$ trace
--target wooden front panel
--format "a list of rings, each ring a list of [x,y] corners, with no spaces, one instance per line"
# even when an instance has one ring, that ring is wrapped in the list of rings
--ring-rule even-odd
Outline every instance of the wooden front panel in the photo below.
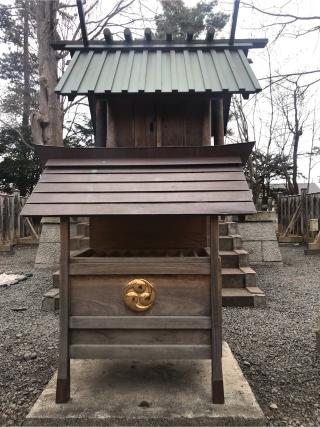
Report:
[[[112,147],[173,146],[193,146],[210,145],[211,129],[210,106],[210,100],[197,97],[185,97],[181,96],[157,97],[145,97],[117,98],[108,100],[107,125],[107,146]]]
[[[161,276],[143,275],[142,278],[146,279],[154,285],[156,293],[156,297],[154,305],[147,311],[140,313],[133,312],[124,304],[123,297],[123,291],[128,282],[141,276],[137,275],[133,276],[120,275],[114,276],[89,276],[70,276],[71,300],[71,316],[78,316],[160,316],[208,316],[211,314],[210,305],[210,276],[206,275],[165,275]]]
[[[207,221],[205,217],[187,216],[176,217],[166,215],[159,217],[142,216],[138,217],[121,216],[115,217],[90,217],[90,247],[95,250],[108,249],[108,248],[117,249],[155,249],[186,248],[199,248],[207,246]]]
[[[180,345],[186,344],[201,345],[210,345],[211,341],[211,331],[205,330],[122,330],[71,330],[71,344],[75,344],[79,345],[83,344],[94,345],[135,345],[139,344],[141,345],[162,344],[167,345],[171,344]],[[148,322],[147,317],[145,322]]]

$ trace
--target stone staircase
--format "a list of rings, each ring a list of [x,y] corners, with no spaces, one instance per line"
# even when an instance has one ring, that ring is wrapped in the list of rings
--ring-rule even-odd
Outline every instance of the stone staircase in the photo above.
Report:
[[[264,292],[259,289],[256,285],[256,273],[249,265],[248,252],[243,249],[241,236],[238,231],[238,223],[229,221],[222,221],[219,225],[220,234],[219,239],[220,252],[222,267],[222,298],[223,306],[244,306],[261,307],[265,306],[266,300]],[[89,248],[89,224],[86,222],[76,224],[72,234],[70,242],[71,250],[75,253],[80,250]],[[53,288],[48,291],[44,296],[43,305],[43,310],[56,310],[58,306],[59,290],[59,271],[53,274]]]
[[[219,242],[222,270],[222,294],[223,306],[249,306],[260,307],[265,306],[265,294],[256,285],[256,273],[249,265],[249,257],[248,252],[243,249],[241,236],[238,231],[238,225],[236,222],[227,221],[219,223],[219,228],[220,233]]]

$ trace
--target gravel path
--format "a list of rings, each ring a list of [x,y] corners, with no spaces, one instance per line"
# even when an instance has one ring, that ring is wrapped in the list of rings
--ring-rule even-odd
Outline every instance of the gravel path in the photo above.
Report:
[[[256,268],[259,286],[264,290],[267,296],[267,308],[263,309],[229,308],[224,310],[224,334],[256,396],[262,409],[269,421],[269,425],[320,426],[320,355],[315,352],[315,330],[317,326],[317,318],[320,314],[320,256],[316,255],[304,256],[304,248],[297,246],[281,247],[284,266],[262,267]]]
[[[224,334],[269,421],[268,425],[288,425],[295,426],[320,425],[320,377],[319,372],[320,358],[315,351],[315,338],[316,320],[320,310],[320,256],[304,256],[303,248],[293,246],[281,248],[285,266],[257,267],[258,285],[267,293],[268,307],[264,309],[229,308],[224,310]],[[0,425],[20,424],[52,375],[56,367],[58,316],[51,313],[45,313],[40,311],[42,295],[49,286],[48,277],[43,273],[37,273],[32,277],[9,288],[0,290]],[[36,248],[19,247],[12,256],[0,255],[0,272],[26,273],[32,271]],[[16,307],[26,309],[22,311],[13,311]]]
[[[57,343],[58,317],[52,313],[41,312],[41,303],[43,292],[51,286],[45,273],[36,273],[33,277],[4,289],[0,287],[0,425],[17,425],[21,423],[35,401],[54,372],[57,354]],[[32,272],[36,251],[36,247],[18,247],[13,255],[0,255],[0,272],[24,273]],[[13,311],[17,308],[24,311]]]

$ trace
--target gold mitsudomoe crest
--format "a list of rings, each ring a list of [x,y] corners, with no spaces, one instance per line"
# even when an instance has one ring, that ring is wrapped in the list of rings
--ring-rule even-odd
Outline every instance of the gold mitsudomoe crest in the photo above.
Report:
[[[149,281],[140,278],[131,280],[126,286],[123,293],[123,297],[124,301],[128,308],[134,311],[139,312],[145,311],[151,308],[155,301],[155,297],[156,293],[153,285]]]

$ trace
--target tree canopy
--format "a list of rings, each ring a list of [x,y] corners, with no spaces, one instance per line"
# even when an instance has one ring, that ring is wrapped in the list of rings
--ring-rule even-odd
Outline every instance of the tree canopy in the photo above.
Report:
[[[196,39],[207,27],[213,28],[218,32],[223,28],[229,19],[229,15],[221,12],[214,12],[218,2],[216,1],[200,1],[193,7],[187,7],[182,0],[177,0],[173,1],[169,0],[160,0],[163,11],[162,13],[155,16],[155,21],[158,37],[163,37],[167,31],[172,31],[174,39],[179,39],[185,37],[186,32],[192,30]]]

